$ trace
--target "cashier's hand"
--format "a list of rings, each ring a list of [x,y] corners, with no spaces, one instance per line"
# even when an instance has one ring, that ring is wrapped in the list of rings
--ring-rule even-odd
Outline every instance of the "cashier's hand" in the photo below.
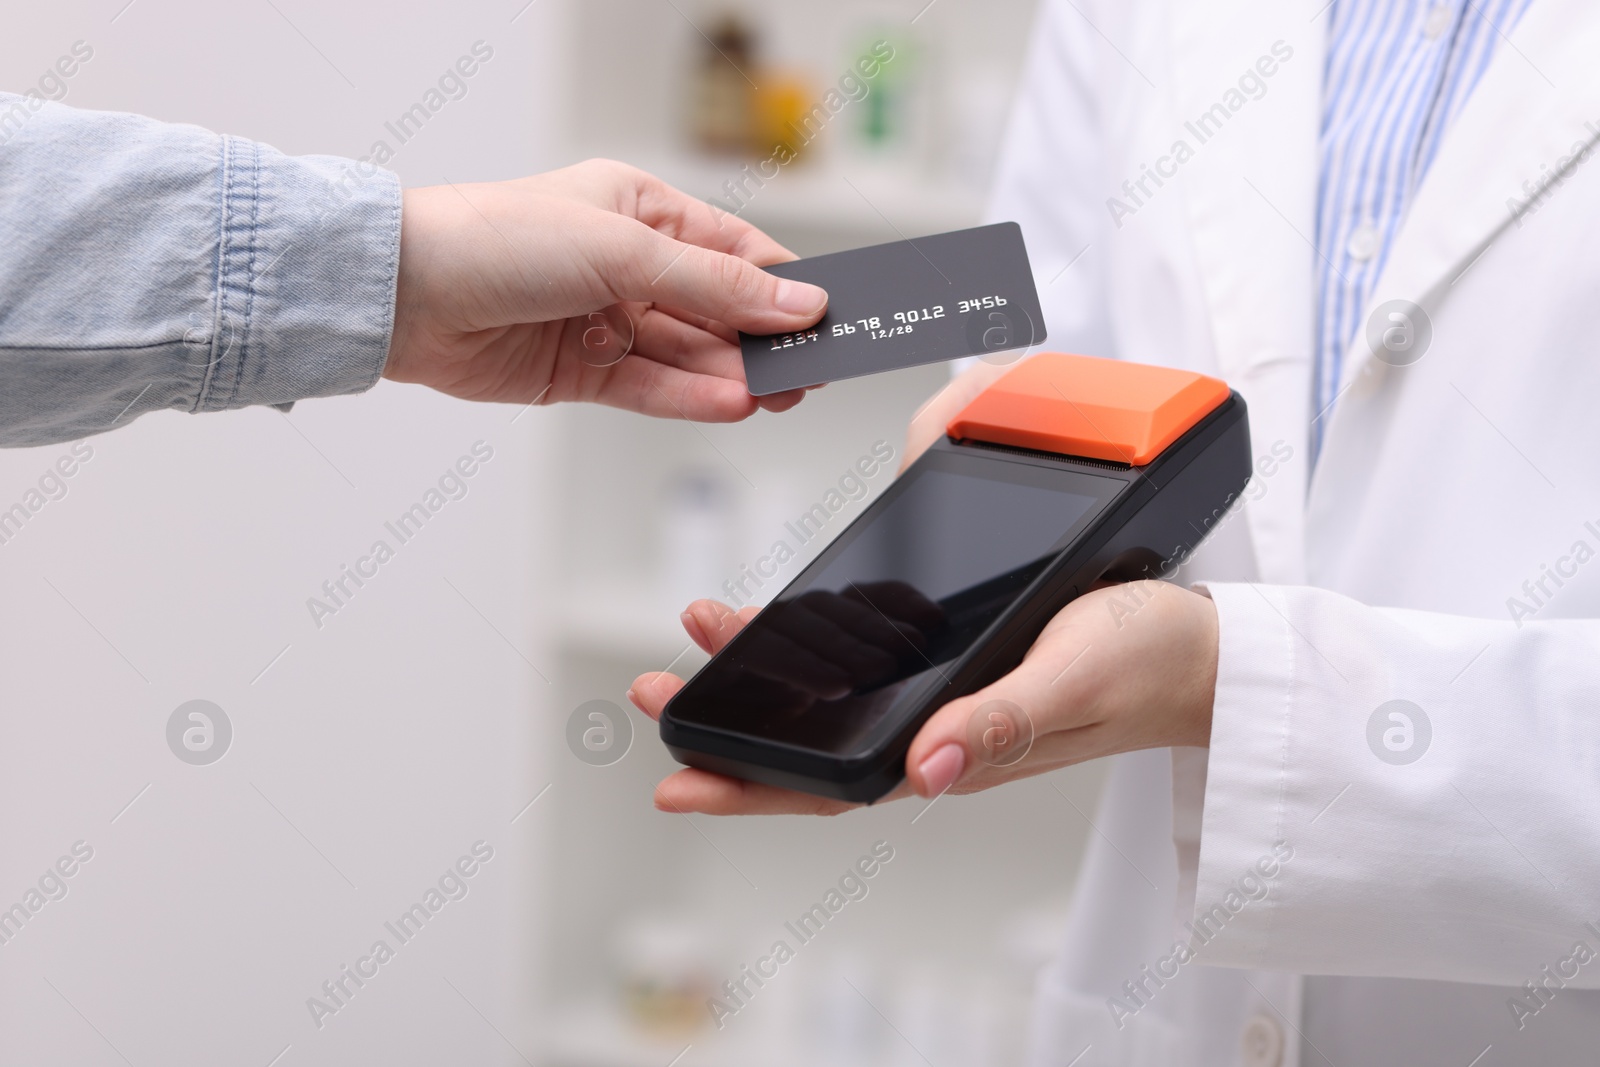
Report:
[[[980,360],[961,373],[923,404],[914,415],[908,427],[906,446],[903,452],[900,468],[901,473],[945,433],[948,422],[980,393],[1014,366],[1016,362],[1001,364]]]
[[[763,408],[782,411],[799,402],[803,390],[755,398],[747,392],[736,332],[773,333],[804,329],[820,319],[828,297],[819,287],[777,279],[757,267],[796,258],[762,232],[630,166],[597,160],[511,182],[408,189],[404,197],[394,331],[384,376],[468,399],[519,403],[587,400],[660,417],[733,422]]]
[[[792,692],[791,706],[797,713],[817,700],[834,700],[887,680],[897,672],[903,659],[918,655],[946,618],[942,609],[910,585],[896,580],[855,584],[842,593],[814,589],[791,601],[769,608],[769,625],[755,635],[743,658],[746,671]],[[737,632],[744,622],[723,605],[702,600],[711,613],[711,629],[704,629],[693,608],[682,617],[685,629],[702,649],[711,653],[722,645],[710,635]]]
[[[1097,589],[1075,600],[1049,623],[1020,666],[991,686],[940,708],[914,739],[907,759],[907,781],[892,796],[971,793],[1105,755],[1154,747],[1208,745],[1218,652],[1216,611],[1207,597],[1167,583],[1143,581]],[[656,789],[655,804],[663,810],[720,814],[837,813],[855,805],[728,778],[694,768],[670,775]],[[754,608],[735,614],[710,601],[698,601],[689,608],[710,652],[720,648],[754,615]],[[641,675],[629,697],[654,719],[684,682],[671,674]]]

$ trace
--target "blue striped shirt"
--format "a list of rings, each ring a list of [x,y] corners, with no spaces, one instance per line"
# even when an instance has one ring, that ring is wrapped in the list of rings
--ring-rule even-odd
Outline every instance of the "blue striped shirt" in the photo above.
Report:
[[[1313,461],[1320,451],[1327,415],[1337,398],[1344,353],[1366,327],[1360,320],[1411,202],[1447,131],[1485,70],[1499,42],[1513,28],[1531,0],[1334,0],[1328,34],[1320,144],[1320,170],[1315,237],[1317,247],[1314,408],[1311,442]]]

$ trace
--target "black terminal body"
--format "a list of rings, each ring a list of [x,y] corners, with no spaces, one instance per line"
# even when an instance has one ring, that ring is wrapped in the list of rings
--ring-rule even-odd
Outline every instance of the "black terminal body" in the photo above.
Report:
[[[1144,467],[963,440],[941,439],[902,475],[670,701],[660,719],[661,737],[676,760],[708,771],[848,801],[869,802],[885,796],[903,779],[908,746],[924,722],[943,704],[990,684],[1017,665],[1051,617],[1099,580],[1170,576],[1238,499],[1252,473],[1246,404],[1234,392]]]

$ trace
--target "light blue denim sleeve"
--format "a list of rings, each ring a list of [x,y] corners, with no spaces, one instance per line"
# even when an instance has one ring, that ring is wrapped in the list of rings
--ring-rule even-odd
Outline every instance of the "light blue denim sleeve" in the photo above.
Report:
[[[288,157],[260,143],[130,115],[83,110],[0,92],[0,446],[23,446],[65,441],[112,429],[154,409],[208,412],[358,392],[375,385],[385,364],[392,329],[401,214],[400,186],[394,174],[333,156]]]

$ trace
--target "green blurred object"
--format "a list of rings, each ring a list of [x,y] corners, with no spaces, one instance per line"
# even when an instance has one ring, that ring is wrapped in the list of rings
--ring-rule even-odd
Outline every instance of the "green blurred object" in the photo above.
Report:
[[[879,41],[887,41],[894,49],[893,59],[880,65],[878,74],[869,81],[870,92],[859,104],[855,130],[860,144],[875,152],[888,152],[904,147],[910,139],[912,119],[910,112],[914,86],[920,59],[915,41],[900,28],[882,24],[872,24],[861,27],[854,39],[849,54],[851,62],[864,55],[870,55]]]

